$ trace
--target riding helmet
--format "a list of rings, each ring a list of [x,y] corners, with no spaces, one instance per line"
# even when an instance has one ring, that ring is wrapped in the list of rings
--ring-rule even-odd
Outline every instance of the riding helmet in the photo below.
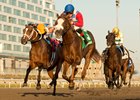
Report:
[[[112,31],[112,33],[118,34],[120,30],[119,29],[118,27],[114,27]]]
[[[68,13],[73,13],[74,9],[74,6],[71,4],[67,4],[65,7],[65,11],[63,12]]]

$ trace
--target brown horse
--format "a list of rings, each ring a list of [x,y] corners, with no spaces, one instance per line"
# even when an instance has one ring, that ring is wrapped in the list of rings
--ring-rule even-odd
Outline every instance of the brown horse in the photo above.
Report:
[[[130,87],[131,86],[131,82],[132,76],[134,72],[134,65],[133,60],[132,60],[128,51],[124,46],[126,53],[127,51],[128,58],[122,59],[123,66],[122,67],[122,74],[121,85],[122,87],[122,83],[125,85],[127,85],[126,80],[126,76],[129,71],[130,76],[129,74],[129,82],[128,86]]]
[[[23,35],[21,39],[21,43],[25,45],[29,40],[31,43],[31,48],[29,57],[30,61],[29,62],[29,66],[26,72],[26,75],[24,81],[23,86],[27,86],[28,76],[31,70],[37,67],[38,67],[38,72],[39,70],[37,81],[37,87],[35,88],[39,89],[41,88],[40,81],[41,81],[40,74],[42,69],[47,69],[50,64],[51,56],[52,52],[50,44],[48,44],[45,40],[42,35],[39,34],[36,28],[37,27],[32,24],[29,24],[28,26],[27,24],[23,30]],[[53,78],[53,71],[48,71],[48,76],[49,74],[50,78]]]
[[[93,44],[88,46],[83,50],[82,47],[82,41],[81,39],[76,32],[73,27],[70,23],[70,22],[67,16],[62,14],[63,15],[59,16],[56,22],[55,28],[56,28],[55,34],[58,35],[62,36],[63,42],[63,46],[59,48],[58,53],[60,53],[56,55],[57,63],[53,64],[48,70],[52,70],[55,66],[57,66],[55,76],[53,80],[50,84],[51,85],[55,84],[54,85],[54,90],[53,94],[55,94],[55,90],[56,80],[58,78],[58,74],[63,62],[63,68],[64,68],[62,77],[67,80],[69,83],[69,88],[72,89],[74,88],[74,78],[77,72],[77,70],[76,66],[80,64],[81,63],[81,59],[84,57],[86,60],[85,59],[85,64],[84,68],[82,72],[82,76],[83,80],[86,74],[86,71],[89,65],[91,59],[93,58],[95,59],[96,57],[96,61],[99,61],[100,59],[100,55],[96,49],[95,46],[95,41],[91,33],[88,30],[88,34],[92,37],[92,40]],[[68,78],[66,74],[67,71],[70,65],[72,66],[72,75]]]
[[[129,82],[128,86],[130,87],[131,86],[131,82],[132,76],[134,72],[134,64],[131,58],[130,57],[129,51],[124,47],[123,47],[126,52],[128,57],[124,59],[122,59],[121,74],[121,79],[120,88],[122,86],[122,82],[125,86],[127,84],[126,81],[126,75],[129,71],[130,75],[129,78]],[[103,51],[102,56],[103,60],[102,58],[102,62],[104,62],[104,72],[107,86],[108,84],[109,86],[109,70],[108,65],[109,67],[108,58],[108,54],[107,56],[106,51]],[[114,77],[115,77],[114,73],[113,76]],[[131,65],[130,63],[131,61]]]
[[[118,89],[119,87],[120,89],[119,80],[119,76],[121,75],[122,59],[122,55],[120,51],[117,47],[115,43],[115,35],[114,33],[110,33],[108,30],[108,35],[106,36],[107,44],[108,48],[106,61],[104,63],[105,65],[104,66],[105,68],[103,69],[107,72],[105,72],[106,76],[108,74],[108,78],[106,77],[107,79],[106,78],[106,83],[107,83],[109,88],[113,89],[114,88],[114,84],[116,83],[116,79],[118,83],[116,85]]]

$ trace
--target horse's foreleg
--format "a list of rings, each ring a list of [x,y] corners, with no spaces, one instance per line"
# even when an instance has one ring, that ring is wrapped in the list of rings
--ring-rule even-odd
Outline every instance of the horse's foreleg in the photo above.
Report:
[[[131,87],[131,83],[132,73],[130,73],[129,80],[128,88],[129,87]]]
[[[28,77],[30,72],[31,72],[32,69],[30,65],[26,71],[26,74],[24,80],[24,82],[22,86],[25,87],[23,86],[27,86]]]
[[[81,78],[84,79],[86,75],[86,72],[89,66],[90,62],[90,58],[86,58],[85,60],[85,64],[81,74]]]
[[[127,84],[126,81],[127,68],[128,65],[126,61],[123,66],[123,68],[122,75],[120,76],[122,76],[121,81],[120,87],[121,85],[122,87],[122,82],[125,86]]]
[[[38,69],[38,75],[37,80],[37,84],[36,88],[37,90],[41,89],[40,80],[41,82],[41,74],[40,76],[42,69],[40,66]]]
[[[122,77],[121,82],[120,84],[119,79],[119,78],[122,74],[121,73],[121,66],[119,64],[117,67],[116,74],[114,80],[115,82],[117,79],[117,83],[116,87],[119,88],[120,88],[123,80],[122,81],[123,77],[122,75],[121,79]]]
[[[114,87],[113,79],[112,74],[113,76],[112,72],[113,73],[111,69],[109,69],[109,80],[108,87],[109,89],[113,89]]]
[[[59,62],[58,66],[56,67],[56,71],[52,81],[49,85],[51,86],[54,85],[53,94],[54,96],[56,93],[56,87],[57,83],[58,75],[60,71],[62,66],[62,62]]]
[[[74,82],[73,82],[75,77],[75,73],[76,65],[72,65],[72,74],[70,78],[69,89],[74,89]]]
[[[66,62],[64,62],[63,65],[63,72],[62,77],[69,82],[70,82],[70,80],[67,76],[67,73],[69,66],[70,68],[70,64]]]
[[[130,69],[129,70],[130,74],[129,78],[129,82],[128,86],[131,87],[131,81],[134,71],[134,64],[131,58],[132,64],[132,65]]]
[[[131,70],[129,78],[129,82],[128,86],[131,87],[131,81],[134,71],[135,70]]]

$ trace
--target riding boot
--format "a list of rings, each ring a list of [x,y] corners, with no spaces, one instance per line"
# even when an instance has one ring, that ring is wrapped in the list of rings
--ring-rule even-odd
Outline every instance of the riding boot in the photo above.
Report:
[[[83,32],[81,28],[80,28],[76,30],[80,35],[82,37],[83,37],[85,44],[89,43],[88,42],[85,37]]]

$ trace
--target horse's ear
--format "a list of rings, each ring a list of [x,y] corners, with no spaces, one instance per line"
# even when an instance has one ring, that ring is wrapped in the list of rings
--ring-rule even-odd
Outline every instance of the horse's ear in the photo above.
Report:
[[[59,14],[58,13],[56,14],[57,18],[59,18]]]
[[[108,35],[110,33],[109,29],[108,31]]]

